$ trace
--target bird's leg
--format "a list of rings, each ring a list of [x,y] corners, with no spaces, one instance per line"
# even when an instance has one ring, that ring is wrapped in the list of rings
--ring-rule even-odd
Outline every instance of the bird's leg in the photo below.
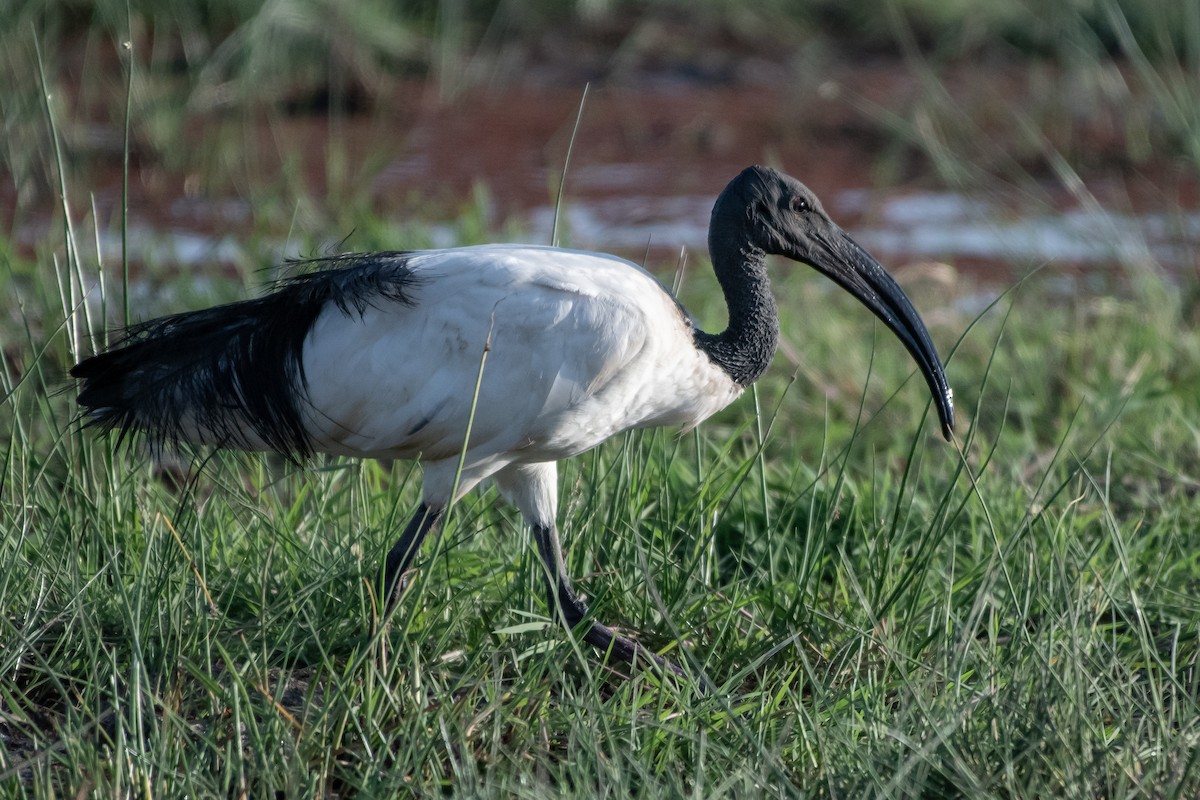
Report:
[[[439,507],[433,508],[421,503],[399,539],[387,554],[382,573],[382,583],[387,609],[391,609],[405,585],[404,574],[427,534],[440,523],[445,510]]]
[[[557,609],[567,627],[573,629],[587,617],[587,607],[574,590],[566,570],[559,538],[555,526],[533,525],[533,532],[545,570],[548,594],[548,603],[553,613]],[[606,626],[593,620],[583,636],[587,642],[623,661],[634,663],[644,659],[681,677],[686,675],[676,664],[653,653],[632,639],[622,636]]]

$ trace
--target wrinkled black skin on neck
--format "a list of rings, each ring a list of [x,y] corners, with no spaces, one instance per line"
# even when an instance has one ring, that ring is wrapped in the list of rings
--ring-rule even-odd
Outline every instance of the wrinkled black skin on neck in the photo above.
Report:
[[[766,255],[777,255],[812,267],[852,294],[899,338],[919,366],[934,399],[945,438],[953,435],[953,400],[940,359],[917,310],[880,264],[839,228],[826,214],[814,194],[797,180],[770,168],[752,166],[740,173],[717,198],[710,225],[709,246],[714,268],[728,305],[729,323],[726,330],[716,335],[695,331],[695,344],[737,384],[747,386],[765,371],[778,344],[780,326],[765,267]]]
[[[715,273],[727,303],[729,320],[726,330],[716,335],[696,330],[695,339],[698,346],[739,385],[748,386],[766,371],[777,348],[780,332],[777,308],[766,270],[766,254],[778,251],[776,228],[772,223],[773,211],[778,208],[778,191],[773,191],[774,174],[756,166],[745,170],[726,187],[714,205],[708,235],[709,250]]]

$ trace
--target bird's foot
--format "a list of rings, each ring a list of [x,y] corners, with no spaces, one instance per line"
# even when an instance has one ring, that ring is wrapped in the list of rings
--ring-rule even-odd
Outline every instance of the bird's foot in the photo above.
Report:
[[[679,678],[688,678],[687,673],[677,664],[651,651],[637,641],[617,633],[610,628],[594,620],[584,636],[584,640],[620,661],[642,665],[650,664]]]
[[[688,678],[687,673],[677,664],[651,651],[637,641],[622,635],[597,621],[592,620],[584,635],[584,640],[615,659],[632,664],[653,666],[678,678]],[[549,599],[552,610],[556,606],[562,610],[562,618],[567,627],[574,630],[588,617],[587,605],[573,591],[560,588],[557,598],[552,595]]]

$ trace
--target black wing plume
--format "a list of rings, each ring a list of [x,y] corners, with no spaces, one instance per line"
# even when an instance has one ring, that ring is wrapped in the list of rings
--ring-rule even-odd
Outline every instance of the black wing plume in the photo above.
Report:
[[[414,252],[383,252],[333,256],[290,263],[319,269],[283,278],[263,297],[163,317],[128,327],[117,347],[79,362],[69,372],[81,382],[77,403],[84,407],[88,425],[118,432],[119,442],[132,434],[144,434],[154,446],[197,438],[219,446],[253,448],[256,438],[268,448],[298,461],[314,451],[303,420],[308,381],[302,362],[303,343],[317,318],[331,303],[347,316],[359,316],[380,301],[412,306],[411,288],[419,282],[410,265]]]

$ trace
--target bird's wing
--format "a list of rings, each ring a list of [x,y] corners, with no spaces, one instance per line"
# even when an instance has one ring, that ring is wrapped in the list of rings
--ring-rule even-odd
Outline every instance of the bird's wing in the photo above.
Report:
[[[666,307],[675,320],[667,329],[682,334],[687,330],[666,293],[643,272],[614,259],[547,249],[492,247],[448,251],[413,262],[417,273],[410,305],[376,302],[359,316],[330,307],[317,319],[304,345],[303,363],[310,409],[307,424],[315,449],[333,453],[444,459],[460,453],[470,419],[472,450],[519,454],[525,460],[549,460],[585,450],[618,431],[642,422],[637,405],[646,393],[645,382],[654,379],[645,360],[651,348],[654,321],[646,318]]]

